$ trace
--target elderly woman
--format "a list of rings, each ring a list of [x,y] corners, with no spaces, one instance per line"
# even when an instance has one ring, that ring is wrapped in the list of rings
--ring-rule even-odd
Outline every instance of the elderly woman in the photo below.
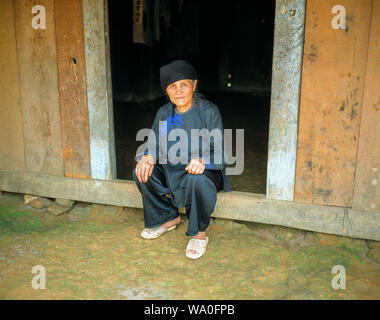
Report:
[[[133,177],[142,195],[144,211],[145,228],[140,235],[145,239],[155,239],[167,232],[175,229],[181,221],[178,211],[179,207],[185,207],[188,223],[186,235],[191,237],[186,248],[186,258],[197,259],[204,255],[209,239],[206,235],[206,230],[210,222],[210,217],[215,208],[218,190],[229,191],[229,182],[225,173],[225,159],[223,150],[223,129],[221,115],[216,105],[196,95],[197,75],[190,63],[182,60],[176,60],[160,68],[161,87],[171,101],[158,109],[152,128],[152,136],[148,141],[149,149],[143,153],[136,156],[137,165],[133,172]],[[171,161],[170,148],[180,142],[170,138],[170,132],[175,129],[182,129],[186,134],[187,141],[182,141],[180,151],[185,146],[185,154],[180,157],[186,161]],[[200,146],[200,137],[196,135],[196,142],[192,140],[192,129],[204,130],[199,132],[210,132],[216,129],[221,135],[209,136],[210,142],[208,146]],[[161,148],[165,142],[166,148]]]

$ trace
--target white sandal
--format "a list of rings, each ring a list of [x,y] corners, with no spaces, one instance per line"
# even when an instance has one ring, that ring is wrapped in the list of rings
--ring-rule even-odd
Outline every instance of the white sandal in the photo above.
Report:
[[[170,227],[165,229],[165,228],[161,226],[152,228],[145,228],[141,233],[141,237],[145,239],[154,239],[159,237],[166,232],[176,229],[177,225],[174,225]]]
[[[190,259],[197,259],[201,257],[205,254],[206,250],[209,241],[209,237],[208,239],[207,235],[205,240],[197,239],[194,238],[190,239],[186,248],[186,257]],[[195,254],[191,252],[188,251],[193,250],[198,253]]]

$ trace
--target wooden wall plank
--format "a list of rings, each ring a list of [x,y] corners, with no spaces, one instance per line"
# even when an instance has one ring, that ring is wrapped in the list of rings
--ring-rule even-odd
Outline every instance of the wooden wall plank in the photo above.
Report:
[[[16,43],[13,2],[12,0],[1,0],[0,5],[0,98],[0,168],[4,169],[25,170],[25,161],[23,135],[22,116],[20,97],[20,92],[18,68],[17,60]]]
[[[353,207],[359,210],[376,211],[380,211],[380,0],[373,0],[372,14],[368,56],[364,91],[363,104],[360,132],[357,165],[356,169],[355,184]]]
[[[62,143],[57,72],[57,60],[54,15],[54,0],[14,0],[18,63],[19,67],[21,100],[22,109],[25,147],[26,169],[31,171],[47,173],[57,175],[63,175]],[[36,5],[43,5],[46,10],[46,29],[33,30],[32,25],[32,8]]]
[[[346,30],[336,30],[332,28],[332,20],[335,15],[331,13],[332,9],[337,3],[333,0],[320,1],[316,0],[308,0],[307,9],[301,94],[296,174],[295,200],[300,201],[348,207],[352,206],[353,191],[362,103],[364,81],[368,43],[371,8],[372,0],[343,0],[338,3],[346,8]]]
[[[91,177],[90,160],[89,129],[89,125],[86,90],[84,40],[82,6],[82,2],[78,0],[55,0],[56,42],[57,40],[58,72],[62,133],[63,152],[65,176],[86,178]]]

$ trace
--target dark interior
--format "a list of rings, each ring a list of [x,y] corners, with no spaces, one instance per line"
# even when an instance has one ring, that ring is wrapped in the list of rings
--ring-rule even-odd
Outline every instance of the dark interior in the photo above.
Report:
[[[139,129],[151,127],[156,111],[168,101],[160,87],[159,74],[160,66],[176,59],[184,59],[192,62],[199,75],[197,90],[218,106],[222,115],[224,128],[237,129],[245,129],[245,161],[243,175],[231,176],[232,190],[259,193],[265,193],[270,101],[270,90],[272,66],[275,0],[255,1],[232,0],[228,1],[194,0],[145,0],[145,7],[142,11],[141,0],[116,1],[108,0],[114,113],[115,140],[117,163],[117,179],[132,179],[132,170],[135,165],[134,158],[137,147],[142,143],[136,141],[136,134]]]

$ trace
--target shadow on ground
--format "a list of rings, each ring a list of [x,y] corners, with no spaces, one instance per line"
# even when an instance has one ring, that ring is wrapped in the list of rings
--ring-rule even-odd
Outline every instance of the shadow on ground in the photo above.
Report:
[[[242,223],[221,219],[214,219],[208,230],[210,241],[206,255],[195,262],[185,258],[185,249],[189,238],[185,236],[186,220],[175,230],[155,240],[144,240],[138,235],[144,226],[142,210],[94,204],[78,203],[68,212],[55,216],[45,209],[37,210],[24,204],[22,195],[6,193],[0,197],[0,299],[379,299],[380,277],[380,243],[297,230],[288,228],[250,223]],[[43,265],[46,271],[46,290],[34,290],[30,284],[34,275],[31,271],[34,265]],[[333,275],[332,268],[336,265],[344,265],[346,273],[346,289],[336,290],[332,288]]]

